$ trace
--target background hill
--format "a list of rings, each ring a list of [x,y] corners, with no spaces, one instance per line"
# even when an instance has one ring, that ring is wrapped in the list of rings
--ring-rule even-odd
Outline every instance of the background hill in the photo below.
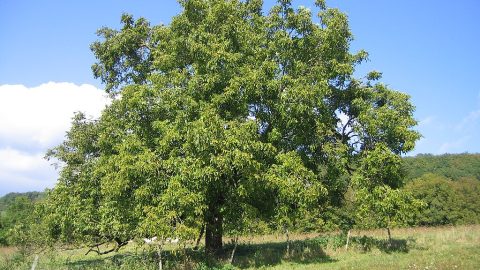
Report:
[[[452,180],[457,180],[468,177],[480,180],[480,154],[466,154],[446,154],[442,155],[420,154],[414,157],[407,157],[403,158],[403,165],[406,175],[407,182],[413,179],[418,178],[428,173],[434,174],[448,178]]]
[[[19,197],[25,197],[30,200],[30,201],[35,202],[44,198],[45,194],[45,192],[41,192],[33,191],[32,192],[18,193],[12,192],[14,193],[9,193],[1,197],[0,198],[0,213],[4,213],[8,208],[8,207],[14,203],[16,198]]]

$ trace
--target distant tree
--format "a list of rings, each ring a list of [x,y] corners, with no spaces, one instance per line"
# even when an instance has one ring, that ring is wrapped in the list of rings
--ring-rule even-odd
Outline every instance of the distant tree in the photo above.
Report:
[[[31,199],[37,196],[30,196],[15,194],[13,197],[13,201],[9,201],[8,205],[0,220],[0,244],[7,245],[12,245],[16,246],[24,251],[32,246],[36,240],[32,240],[37,237],[36,232],[33,228],[34,224],[37,220],[35,214],[35,199]]]
[[[119,248],[133,237],[156,236],[160,239],[173,236],[194,240],[204,224],[206,252],[221,251],[224,229],[247,226],[254,217],[287,229],[295,225],[304,212],[341,204],[345,193],[351,184],[348,175],[358,172],[365,186],[398,186],[399,155],[412,150],[419,134],[411,128],[416,124],[408,95],[392,90],[376,81],[381,73],[371,72],[364,81],[353,77],[355,67],[368,57],[364,51],[353,54],[348,51],[352,38],[345,13],[326,8],[324,2],[317,0],[318,22],[312,21],[311,11],[305,8],[293,9],[289,0],[279,1],[266,16],[262,12],[262,1],[181,0],[181,14],[173,18],[170,24],[151,27],[145,19],[134,20],[130,15],[122,15],[122,30],[103,28],[98,33],[104,40],[93,43],[92,49],[98,61],[93,67],[94,75],[102,80],[114,100],[98,120],[89,120],[77,113],[64,143],[50,151],[48,156],[59,160],[62,169],[58,183],[49,196],[49,218],[60,240],[81,242],[93,245],[106,241],[116,241]],[[383,164],[384,159],[391,162],[376,169],[372,167]]]
[[[459,223],[464,224],[480,224],[480,200],[477,198],[480,198],[480,181],[477,179],[465,177],[455,181],[455,190],[458,195],[459,200],[461,204],[461,218],[459,219]]]
[[[7,228],[4,219],[3,215],[0,215],[0,246],[4,246],[7,245]]]
[[[41,192],[33,191],[34,192],[29,192],[19,193],[15,192],[9,193],[1,197],[0,198],[0,214],[6,211],[7,208],[14,203],[16,198],[19,197],[26,197],[31,201],[36,202],[41,200],[45,197],[45,193]]]
[[[410,182],[404,187],[405,190],[412,193],[414,197],[425,202],[427,206],[420,213],[416,221],[420,225],[425,225],[470,224],[480,222],[480,204],[478,201],[480,194],[480,181],[470,178],[465,178],[455,181],[439,175],[431,174],[425,174],[425,175]]]
[[[426,209],[420,214],[418,221],[419,225],[438,225],[455,224],[458,218],[459,207],[452,181],[444,177],[431,174],[427,174],[420,178],[408,183],[405,187],[405,189],[413,193],[415,197],[424,201],[427,205]]]

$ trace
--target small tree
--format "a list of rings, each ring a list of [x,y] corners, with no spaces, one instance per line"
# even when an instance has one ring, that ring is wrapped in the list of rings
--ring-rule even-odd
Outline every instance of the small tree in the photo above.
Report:
[[[356,210],[357,223],[362,226],[386,228],[388,233],[389,243],[391,243],[391,237],[390,228],[398,226],[403,226],[413,224],[414,219],[424,205],[421,201],[414,198],[412,194],[399,188],[403,185],[403,172],[401,166],[401,158],[393,153],[386,151],[387,145],[381,144],[375,149],[363,152],[364,157],[359,164],[359,169],[354,173],[352,184],[354,192],[354,207]]]
[[[390,246],[392,242],[390,228],[401,226],[405,226],[414,224],[415,219],[423,206],[423,202],[414,198],[410,193],[399,189],[393,189],[388,186],[376,186],[373,190],[363,189],[358,190],[357,193],[358,212],[357,214],[361,225],[372,228],[378,227],[387,229],[389,244]]]

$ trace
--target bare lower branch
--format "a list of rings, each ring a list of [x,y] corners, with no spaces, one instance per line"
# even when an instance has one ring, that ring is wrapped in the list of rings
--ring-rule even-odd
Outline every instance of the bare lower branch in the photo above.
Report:
[[[115,246],[115,247],[112,248],[108,250],[102,251],[100,251],[99,246],[104,244],[108,242],[101,242],[103,243],[99,243],[92,246],[90,246],[89,250],[84,254],[87,255],[91,252],[94,252],[98,254],[96,255],[102,255],[107,254],[112,252],[116,252],[122,247],[128,244],[128,242],[117,242]]]

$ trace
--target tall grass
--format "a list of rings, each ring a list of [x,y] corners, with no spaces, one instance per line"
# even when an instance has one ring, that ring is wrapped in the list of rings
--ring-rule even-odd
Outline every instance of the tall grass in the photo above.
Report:
[[[268,235],[242,238],[235,254],[233,265],[228,262],[234,245],[226,244],[225,253],[219,260],[206,257],[202,251],[185,250],[170,246],[165,252],[165,269],[197,269],[201,270],[214,269],[340,269],[421,269],[425,270],[440,269],[480,269],[480,225],[465,226],[426,228],[408,228],[392,230],[393,241],[389,243],[386,230],[352,231],[348,251],[345,247],[346,237],[340,234],[300,234],[291,236],[290,254],[286,254],[286,244],[284,235]],[[128,245],[122,252],[99,256],[94,254],[84,255],[86,250],[52,250],[41,253],[37,269],[157,269],[157,254],[145,246]],[[29,269],[34,258],[33,254],[24,254],[12,248],[0,248],[0,269]]]

